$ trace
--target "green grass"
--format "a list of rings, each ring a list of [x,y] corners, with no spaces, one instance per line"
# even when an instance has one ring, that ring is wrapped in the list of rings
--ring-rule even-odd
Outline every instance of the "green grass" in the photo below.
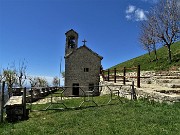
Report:
[[[153,51],[150,58],[148,54],[143,55],[127,61],[119,64],[115,66],[111,67],[111,69],[115,68],[119,69],[123,69],[123,67],[132,67],[134,66],[141,65],[141,70],[148,71],[153,70],[157,71],[164,70],[168,70],[174,68],[180,67],[180,41],[175,43],[171,46],[172,58],[172,62],[173,63],[169,64],[168,57],[168,51],[167,47],[163,47],[157,50],[157,52],[158,62],[155,61],[155,57]]]
[[[143,101],[127,101],[124,103],[120,103],[113,105],[109,105],[98,107],[92,107],[79,109],[75,110],[75,109],[61,111],[59,110],[51,110],[39,112],[31,112],[29,120],[25,121],[18,122],[13,124],[11,123],[5,123],[0,125],[0,134],[5,135],[10,135],[8,134],[17,135],[64,135],[115,135],[113,134],[120,135],[180,135],[180,129],[179,131],[180,123],[180,104],[178,103],[171,105],[156,103],[151,103],[147,101]],[[106,102],[105,97],[95,97],[96,102]],[[79,102],[79,99],[68,100],[69,103],[78,104],[74,102]]]

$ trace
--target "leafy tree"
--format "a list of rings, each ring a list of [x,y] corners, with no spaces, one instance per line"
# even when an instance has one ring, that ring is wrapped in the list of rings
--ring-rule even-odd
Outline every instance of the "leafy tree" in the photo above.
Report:
[[[35,87],[37,85],[37,81],[36,77],[29,76],[28,78],[31,85],[31,87]]]
[[[48,85],[48,83],[46,79],[41,77],[37,77],[38,83],[37,82],[38,87],[47,87]]]
[[[13,85],[15,84],[17,80],[16,77],[17,77],[16,74],[16,70],[8,69],[8,68],[3,71],[3,75],[8,86],[8,88],[9,98],[11,96],[12,90]]]
[[[46,79],[41,77],[29,77],[29,82],[30,80],[31,87],[47,87],[48,85],[48,83]]]
[[[52,81],[53,86],[59,86],[59,82],[60,80],[57,76],[53,78],[53,83]]]
[[[4,78],[3,73],[0,69],[0,84],[2,82]]]

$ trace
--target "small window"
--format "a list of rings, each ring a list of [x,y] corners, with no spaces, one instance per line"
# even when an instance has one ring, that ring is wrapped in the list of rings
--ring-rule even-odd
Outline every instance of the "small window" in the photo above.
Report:
[[[84,72],[89,72],[89,68],[84,68]]]

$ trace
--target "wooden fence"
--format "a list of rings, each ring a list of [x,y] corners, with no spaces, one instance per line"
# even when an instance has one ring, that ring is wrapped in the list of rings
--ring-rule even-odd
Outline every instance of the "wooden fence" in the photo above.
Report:
[[[102,76],[105,82],[106,81],[114,81],[115,84],[117,81],[123,81],[124,86],[126,83],[126,79],[129,78],[136,78],[137,80],[137,87],[140,88],[140,78],[144,78],[145,77],[141,77],[140,74],[140,65],[136,66],[138,67],[129,68],[125,67],[123,69],[119,69],[115,68],[111,70],[110,69],[106,70],[103,70],[102,72]],[[138,74],[135,76],[128,76],[126,75],[127,71],[134,71]],[[118,73],[123,73],[123,75],[121,76],[116,74]],[[118,80],[121,79],[123,80]]]

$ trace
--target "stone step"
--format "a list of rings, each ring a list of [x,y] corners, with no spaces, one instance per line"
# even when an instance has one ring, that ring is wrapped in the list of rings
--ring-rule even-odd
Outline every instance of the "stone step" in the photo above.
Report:
[[[170,90],[156,90],[156,92],[158,92],[172,95],[173,94],[180,95],[180,90],[174,90],[168,89]]]
[[[180,76],[154,76],[154,78],[159,79],[180,79]]]
[[[164,72],[158,72],[154,74],[157,76],[180,76],[180,71],[168,71]]]
[[[163,83],[165,84],[158,84],[161,86],[171,88],[180,88],[180,84],[167,83]]]
[[[180,84],[180,79],[157,79],[156,82],[156,84],[163,83],[169,83]]]

